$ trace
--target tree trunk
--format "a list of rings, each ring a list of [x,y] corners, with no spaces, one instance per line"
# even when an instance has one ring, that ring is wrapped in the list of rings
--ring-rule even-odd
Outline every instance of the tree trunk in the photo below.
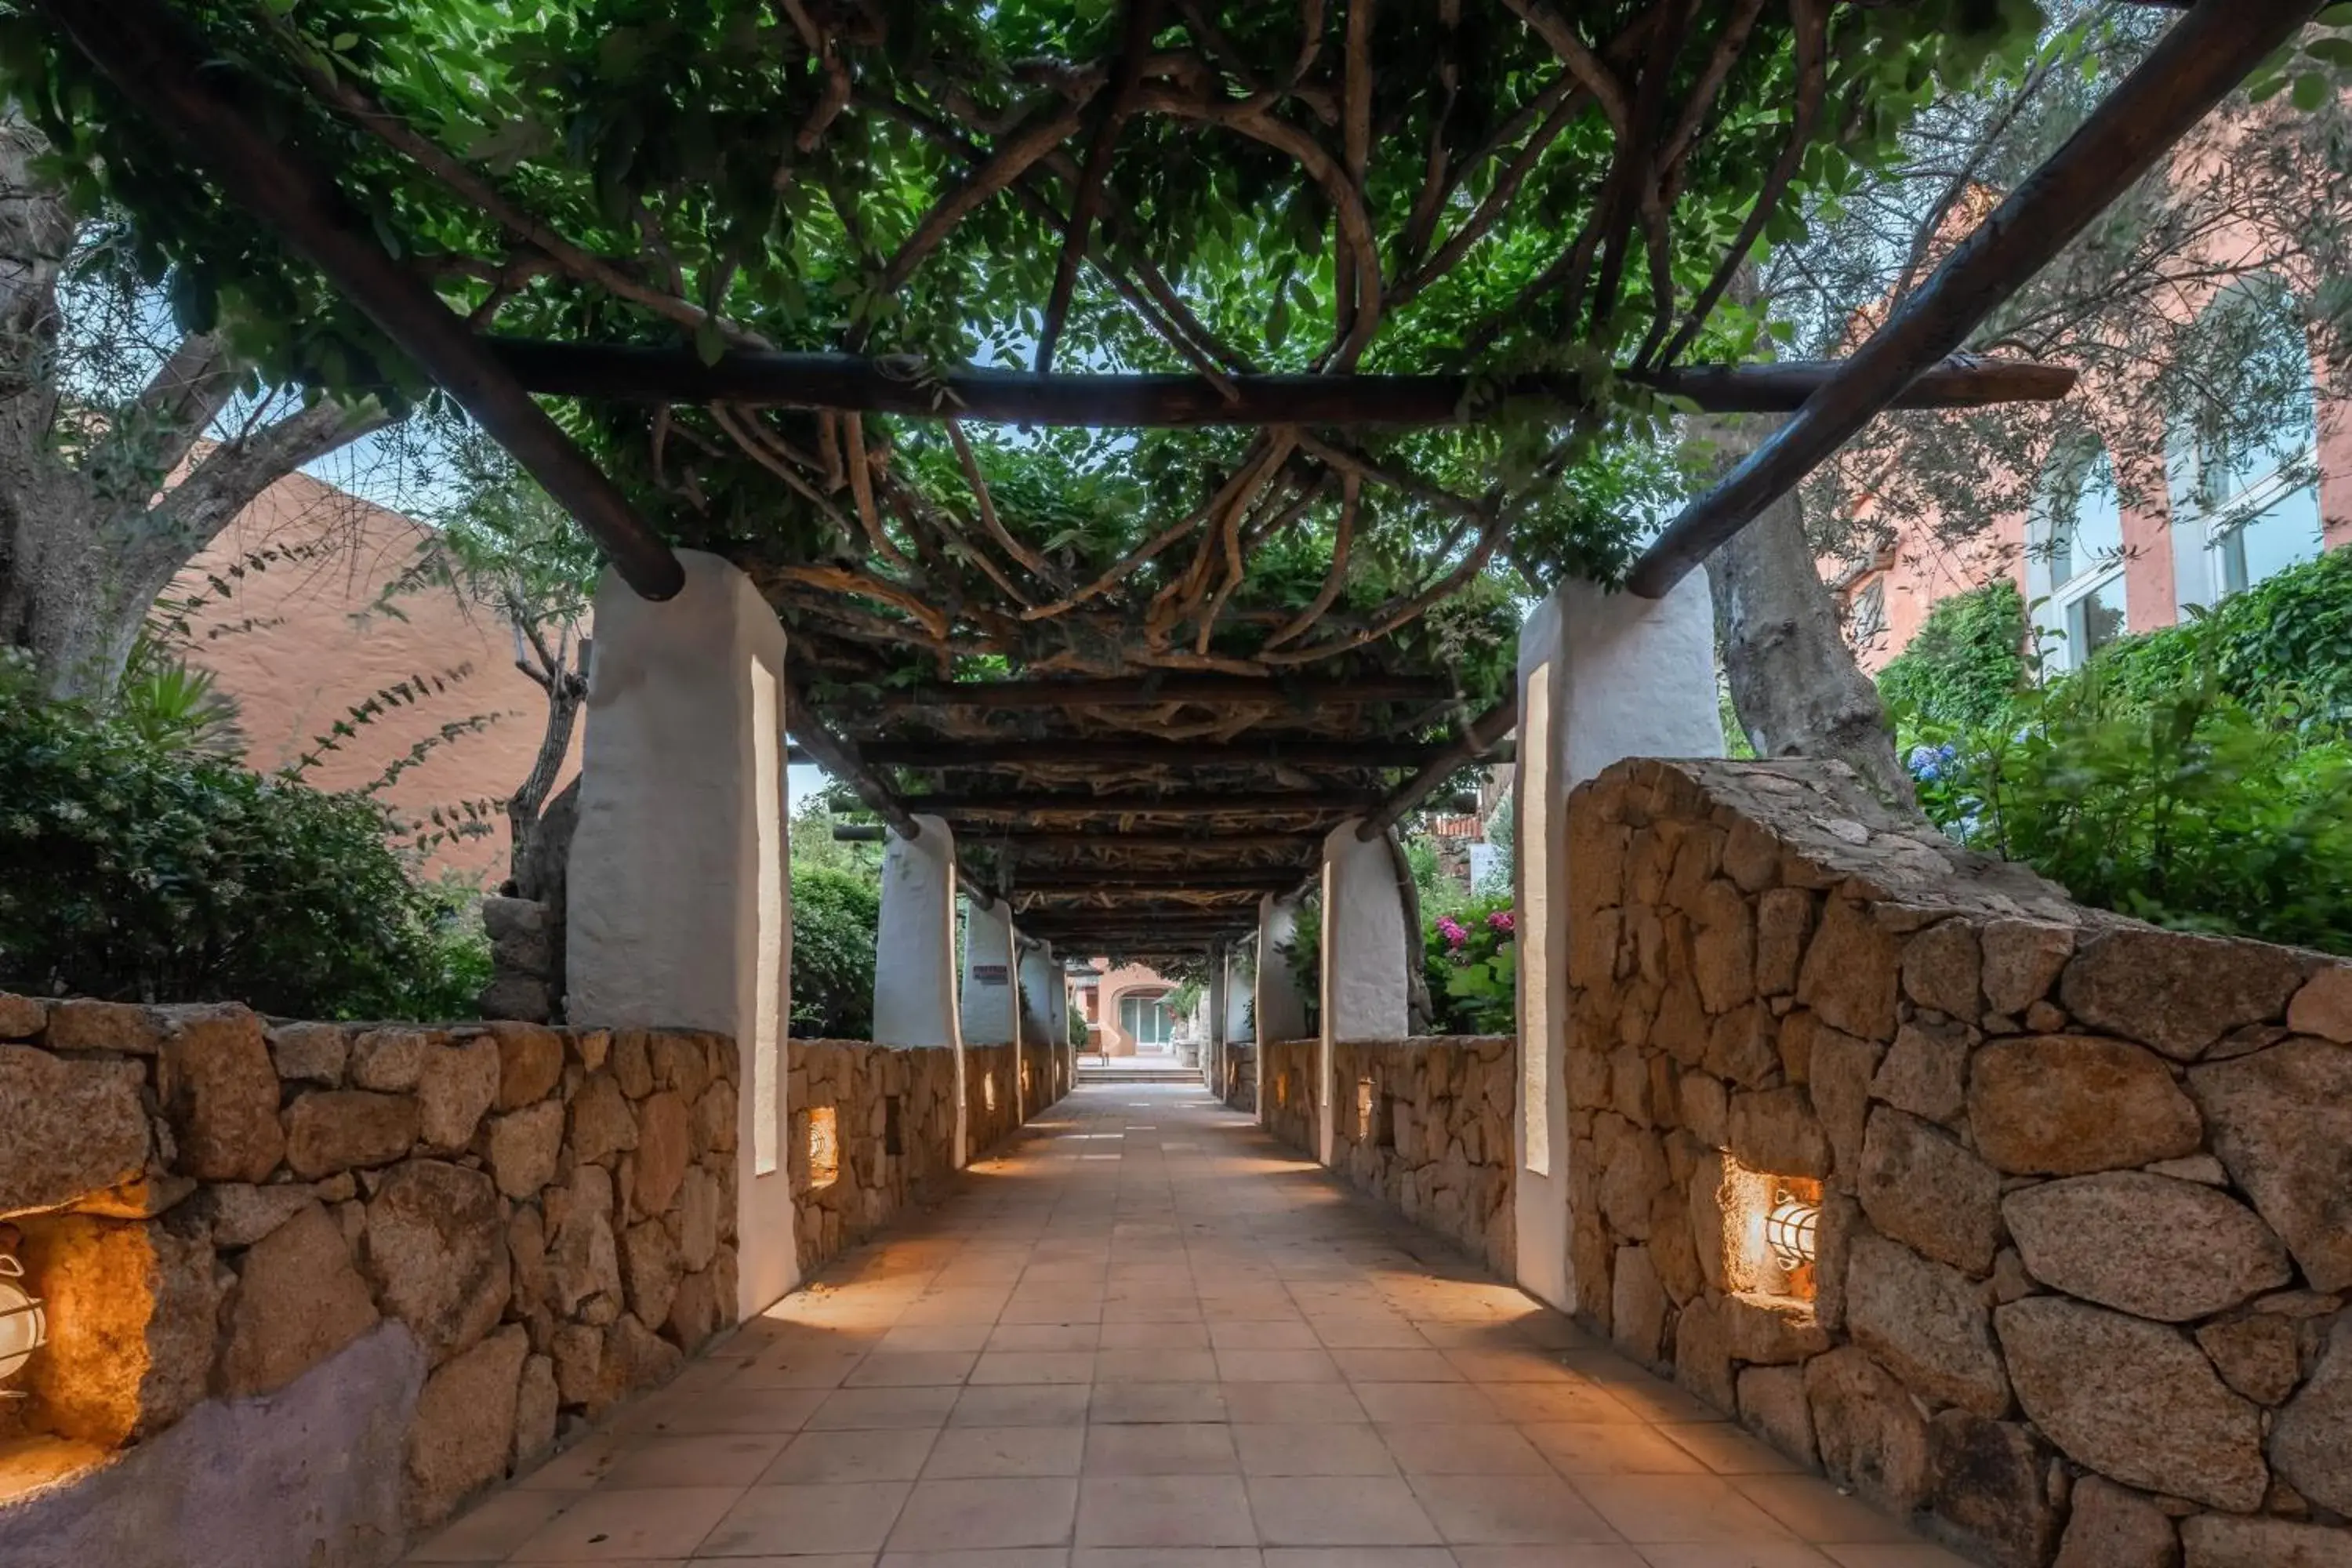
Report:
[[[1876,795],[1895,805],[1914,804],[1912,782],[1896,757],[1891,722],[1874,685],[1861,670],[1843,633],[1836,601],[1821,577],[1804,529],[1801,500],[1792,491],[1723,545],[1707,563],[1732,701],[1741,725],[1759,756],[1832,758],[1850,763]],[[1785,416],[1704,420],[1702,426],[1717,443],[1726,470],[1760,444]]]
[[[567,754],[586,692],[589,639],[579,642],[576,669],[557,666],[541,681],[549,704],[541,738],[530,773],[509,797],[506,809],[510,827],[509,875],[514,896],[550,902],[549,886],[552,883],[560,897],[562,858],[568,854],[569,828],[561,834],[562,842],[543,847],[540,843],[554,812],[548,801]]]

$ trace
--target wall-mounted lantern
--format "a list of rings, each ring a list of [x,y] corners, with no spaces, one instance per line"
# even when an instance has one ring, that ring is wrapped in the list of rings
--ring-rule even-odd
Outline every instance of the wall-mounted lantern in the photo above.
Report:
[[[23,1266],[12,1256],[0,1253],[0,1381],[13,1375],[23,1367],[34,1352],[47,1342],[47,1323],[44,1304],[23,1286]],[[0,1390],[0,1397],[26,1398],[21,1392]]]
[[[1780,1195],[1766,1219],[1765,1240],[1781,1267],[1792,1273],[1814,1264],[1817,1253],[1817,1234],[1821,1212],[1820,1204],[1786,1193]]]

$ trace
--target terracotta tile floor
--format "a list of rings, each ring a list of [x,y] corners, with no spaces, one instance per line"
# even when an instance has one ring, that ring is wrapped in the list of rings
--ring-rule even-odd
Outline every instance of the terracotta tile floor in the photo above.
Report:
[[[1830,1488],[1414,1227],[1360,1199],[1189,1086],[1090,1085],[1046,1114],[1013,1154],[981,1164],[952,1200],[857,1250],[593,1435],[473,1510],[413,1554],[410,1563],[835,1568],[1964,1568],[1956,1558]]]

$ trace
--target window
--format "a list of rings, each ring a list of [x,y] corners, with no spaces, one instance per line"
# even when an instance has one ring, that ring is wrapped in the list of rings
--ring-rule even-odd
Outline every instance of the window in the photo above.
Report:
[[[2121,511],[2111,462],[2103,446],[2094,443],[2088,448],[2060,456],[2046,477],[2031,531],[2034,547],[2029,553],[2029,600],[2037,602],[2036,616],[2049,662],[2057,669],[2078,668],[2100,647],[2122,636],[2129,625]]]
[[[1171,1037],[1172,1021],[1163,995],[1140,996],[1129,994],[1119,999],[1120,1026],[1139,1047],[1165,1046]]]
[[[2198,331],[2212,340],[2210,357],[2228,366],[2229,385],[2209,389],[2174,426],[2175,560],[2180,605],[2210,605],[2319,553],[2322,543],[2311,363],[2299,306],[2290,292],[2272,279],[2254,278],[2228,289],[2198,321]]]

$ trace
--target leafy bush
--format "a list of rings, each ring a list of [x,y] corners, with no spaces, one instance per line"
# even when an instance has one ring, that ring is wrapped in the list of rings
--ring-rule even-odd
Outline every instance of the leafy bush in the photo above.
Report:
[[[419,883],[386,839],[394,826],[383,805],[364,795],[325,793],[284,777],[265,777],[146,720],[43,699],[24,660],[0,659],[0,981],[28,990],[157,1002],[238,999],[268,1013],[320,1017],[444,1017],[467,1015],[488,975],[488,951],[463,891]]]
[[[862,1039],[870,1037],[880,900],[878,878],[837,867],[795,863],[792,868],[793,937],[790,985],[793,1034],[810,1038]]]
[[[2027,682],[2026,649],[2029,628],[2025,604],[2012,581],[2003,578],[1969,592],[1937,601],[1911,643],[1878,676],[1879,690],[1890,708],[1905,724],[1953,728],[1995,721]]]
[[[2101,650],[2094,663],[2103,666],[2111,685],[2152,700],[2198,677],[2200,665],[2209,665],[2221,692],[2258,708],[2279,697],[2297,700],[2306,718],[2352,729],[2352,552],[2338,550],[2280,573],[2179,625],[2117,640]]]
[[[2011,717],[1914,746],[1909,758],[1923,808],[1960,842],[2030,864],[2064,886],[2077,900],[2176,928],[2242,935],[2352,953],[2352,744],[2288,696],[2243,700],[2227,691],[2219,664],[2226,632],[2210,619],[2184,639],[2191,659],[2159,679],[2148,666],[2124,674],[2104,658],[2040,690],[2019,694]]]
[[[1433,1014],[1432,1026],[1440,1034],[1509,1034],[1516,1030],[1516,957],[1515,923],[1509,897],[1490,897],[1473,900],[1459,915],[1441,914],[1430,921],[1424,933],[1424,967]]]

